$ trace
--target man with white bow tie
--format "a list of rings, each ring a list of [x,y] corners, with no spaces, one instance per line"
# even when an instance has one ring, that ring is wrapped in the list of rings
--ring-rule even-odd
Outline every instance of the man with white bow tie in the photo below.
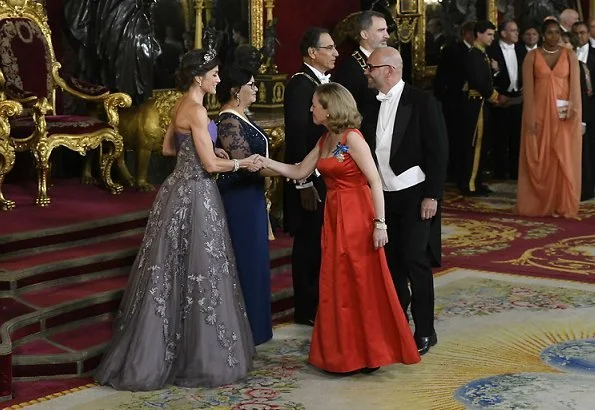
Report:
[[[379,90],[378,98],[381,102],[379,110],[376,114],[365,119],[362,130],[376,160],[382,182],[385,200],[385,215],[389,239],[385,249],[387,260],[401,305],[406,315],[409,305],[415,326],[415,338],[420,354],[425,354],[437,341],[434,325],[434,292],[431,266],[440,264],[440,220],[439,203],[442,197],[448,156],[448,147],[445,122],[438,101],[430,94],[404,83],[402,79],[403,62],[400,53],[391,46],[374,50],[368,59],[366,74],[371,86]]]
[[[294,238],[292,253],[292,272],[295,310],[294,319],[296,323],[312,325],[318,305],[318,282],[321,259],[321,233],[323,218],[323,208],[326,190],[322,180],[316,172],[304,183],[285,182],[283,203],[284,209],[284,227]],[[326,73],[334,68],[338,53],[332,38],[326,28],[312,27],[307,29],[302,38],[299,46],[303,61],[299,71],[287,82],[284,97],[285,144],[285,163],[300,163],[314,147],[325,131],[324,127],[313,123],[311,110],[313,93],[318,85],[328,83],[330,78]]]
[[[493,152],[492,162],[495,179],[517,179],[520,144],[520,138],[522,111],[522,67],[524,54],[521,48],[517,46],[519,38],[519,29],[517,23],[513,20],[509,20],[500,24],[498,28],[499,36],[498,42],[494,42],[487,49],[487,53],[491,60],[497,62],[498,70],[493,72],[493,86],[499,94],[510,98],[508,106],[493,106],[491,110],[494,137],[492,143]]]

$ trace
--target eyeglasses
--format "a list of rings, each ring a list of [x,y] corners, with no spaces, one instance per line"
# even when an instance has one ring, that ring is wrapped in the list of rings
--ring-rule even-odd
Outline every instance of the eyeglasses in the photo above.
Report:
[[[256,83],[254,82],[256,81],[254,81],[244,84],[252,89],[256,89],[257,87]]]
[[[366,69],[371,72],[372,71],[377,68],[386,67],[391,67],[395,68],[394,66],[389,64],[377,65],[373,65],[368,63],[367,65],[366,63]]]
[[[323,46],[318,46],[315,48],[320,49],[325,49],[329,51],[332,51],[336,49],[336,45],[334,44],[329,44],[331,45]]]

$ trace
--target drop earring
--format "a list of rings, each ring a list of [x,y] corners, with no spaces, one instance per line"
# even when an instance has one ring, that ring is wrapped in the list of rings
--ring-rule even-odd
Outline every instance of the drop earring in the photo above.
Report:
[[[240,106],[240,102],[241,104],[240,100],[239,93],[236,93],[236,98],[237,106]]]

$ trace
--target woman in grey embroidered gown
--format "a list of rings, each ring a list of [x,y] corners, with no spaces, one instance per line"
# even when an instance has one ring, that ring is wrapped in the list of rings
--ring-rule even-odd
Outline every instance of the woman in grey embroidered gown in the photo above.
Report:
[[[116,318],[114,338],[95,375],[97,383],[123,390],[155,390],[170,384],[188,387],[229,384],[245,376],[251,368],[254,351],[253,341],[237,276],[236,266],[224,211],[217,187],[211,173],[234,171],[244,168],[254,172],[261,168],[252,157],[241,160],[230,160],[219,150],[216,156],[208,131],[208,116],[202,102],[207,93],[214,94],[219,80],[216,56],[212,51],[193,50],[183,56],[178,73],[178,87],[185,93],[174,109],[172,121],[164,139],[163,155],[177,155],[177,167],[161,186],[151,210],[144,238],[129,279],[129,283]]]

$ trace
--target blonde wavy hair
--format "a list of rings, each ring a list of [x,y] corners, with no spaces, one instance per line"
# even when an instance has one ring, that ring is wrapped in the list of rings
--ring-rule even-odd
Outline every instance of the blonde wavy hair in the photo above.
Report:
[[[315,93],[321,105],[328,113],[327,128],[333,133],[337,134],[351,128],[358,129],[361,124],[362,117],[358,111],[356,102],[350,92],[343,86],[337,83],[332,82],[320,85],[316,89]]]

